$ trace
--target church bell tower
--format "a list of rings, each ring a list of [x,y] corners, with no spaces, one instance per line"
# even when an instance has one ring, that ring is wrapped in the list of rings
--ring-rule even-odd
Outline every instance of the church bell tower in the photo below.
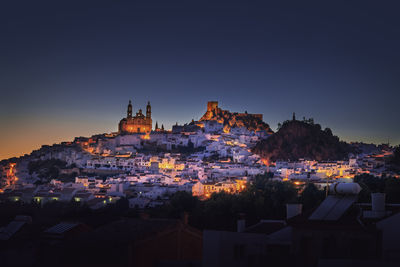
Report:
[[[132,118],[132,107],[131,100],[129,100],[129,102],[127,112],[127,118]]]
[[[146,118],[149,118],[150,120],[151,116],[151,106],[149,100],[146,108]]]

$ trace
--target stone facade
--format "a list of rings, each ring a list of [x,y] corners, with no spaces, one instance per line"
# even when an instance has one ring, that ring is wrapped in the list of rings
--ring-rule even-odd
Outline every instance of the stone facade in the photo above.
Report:
[[[119,124],[119,133],[121,134],[140,133],[147,133],[151,132],[152,128],[151,108],[150,103],[149,101],[146,108],[146,115],[143,114],[141,109],[137,112],[135,116],[132,116],[132,105],[130,100],[129,102],[127,112],[127,117],[122,119]]]

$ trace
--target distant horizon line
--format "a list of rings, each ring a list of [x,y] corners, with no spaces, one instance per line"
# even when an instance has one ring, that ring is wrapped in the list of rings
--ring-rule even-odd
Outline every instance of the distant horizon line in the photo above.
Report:
[[[42,144],[33,148],[29,151],[31,152],[23,153],[23,152],[17,155],[12,156],[4,158],[0,158],[0,162],[3,161],[12,160],[10,159],[18,158],[17,159],[30,154],[34,151],[41,149],[44,146],[50,146],[57,145],[61,144],[65,142],[73,142],[75,138],[83,137],[85,138],[89,138],[93,136],[100,135],[112,134],[117,133],[118,135],[118,131],[113,131],[111,132],[107,132],[91,134],[90,136],[86,135],[80,135],[72,137],[71,138],[70,140],[55,141],[54,143],[50,144]],[[391,147],[395,147],[400,145],[400,143],[394,144],[387,143],[381,142],[373,142],[359,141],[355,141],[349,140],[352,138],[343,138],[338,135],[335,135],[339,137],[340,141],[343,141],[350,144],[362,143],[362,144],[379,146],[380,145],[388,145]],[[144,134],[142,133],[132,133],[132,135],[137,134]],[[168,130],[167,131],[173,130],[172,129],[172,128]],[[275,130],[274,134],[278,132],[276,131]]]

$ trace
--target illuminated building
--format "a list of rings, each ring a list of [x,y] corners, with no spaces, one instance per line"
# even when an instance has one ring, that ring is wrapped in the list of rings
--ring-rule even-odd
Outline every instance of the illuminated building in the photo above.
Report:
[[[168,157],[160,159],[157,158],[159,157],[152,157],[150,160],[150,164],[155,164],[156,168],[159,169],[181,170],[182,170],[185,168],[185,164],[183,163],[177,163],[175,159],[173,158]]]
[[[160,129],[158,126],[158,122],[156,122],[155,129],[156,132],[165,132],[164,125],[162,124]]]
[[[225,192],[231,194],[233,194],[241,192],[245,189],[246,189],[246,185],[247,181],[243,180],[236,179],[233,181],[211,182],[209,182],[203,183],[199,182],[193,185],[192,190],[192,194],[193,196],[197,196],[203,198],[208,198],[214,193]]]
[[[242,113],[234,112],[233,113],[227,110],[222,110],[218,105],[218,101],[209,101],[207,104],[207,110],[205,114],[200,118],[200,122],[207,121],[215,121],[221,124],[222,128],[221,130],[225,133],[230,133],[231,128],[235,127],[239,128],[242,127],[246,128],[251,131],[257,131],[264,130],[272,133],[268,125],[262,121],[264,116],[261,114],[251,114],[246,112]]]
[[[6,187],[14,185],[18,180],[18,179],[16,176],[16,163],[10,163],[4,166],[0,166],[0,189],[5,189],[2,187]]]
[[[150,102],[148,102],[146,109],[146,115],[143,114],[141,109],[137,112],[135,116],[132,116],[132,110],[133,112],[131,100],[129,102],[127,110],[127,117],[122,119],[119,124],[119,133],[121,134],[140,133],[147,133],[151,132],[152,128],[152,126],[151,109]]]

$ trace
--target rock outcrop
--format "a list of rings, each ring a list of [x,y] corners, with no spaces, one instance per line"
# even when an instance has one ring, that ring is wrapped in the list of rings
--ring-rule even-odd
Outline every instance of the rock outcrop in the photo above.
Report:
[[[253,149],[253,152],[259,155],[268,162],[279,160],[288,160],[295,161],[301,158],[320,161],[333,160],[339,160],[347,158],[349,153],[353,152],[351,146],[344,142],[340,141],[338,137],[333,135],[329,128],[322,130],[320,125],[304,121],[293,120],[291,121],[286,121],[277,132],[265,140],[260,141]]]

